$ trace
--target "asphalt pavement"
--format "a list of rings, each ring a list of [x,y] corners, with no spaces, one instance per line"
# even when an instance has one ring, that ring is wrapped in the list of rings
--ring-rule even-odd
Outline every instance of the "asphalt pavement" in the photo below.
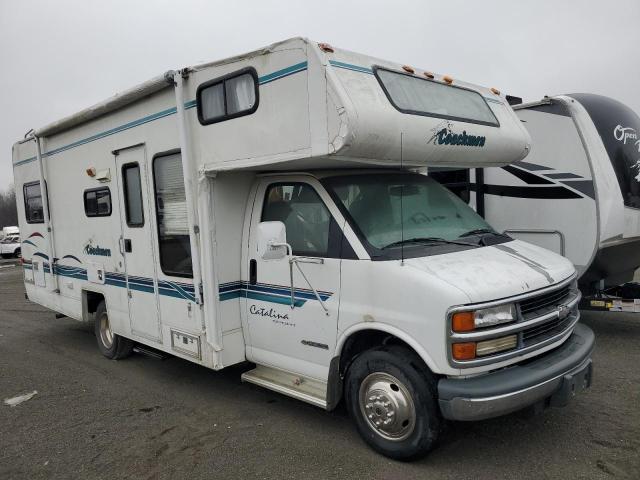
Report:
[[[414,463],[399,463],[376,454],[361,441],[342,406],[332,413],[239,381],[245,365],[216,372],[174,357],[161,360],[138,354],[121,361],[110,361],[100,355],[91,326],[68,319],[55,319],[54,313],[24,299],[21,267],[0,268],[0,479],[214,479],[218,478],[367,479],[640,479],[640,314],[584,312],[582,321],[596,331],[593,386],[564,409],[552,409],[533,417],[519,413],[478,423],[449,423],[439,447],[427,457]],[[7,406],[2,400],[37,391],[36,395],[16,406]]]

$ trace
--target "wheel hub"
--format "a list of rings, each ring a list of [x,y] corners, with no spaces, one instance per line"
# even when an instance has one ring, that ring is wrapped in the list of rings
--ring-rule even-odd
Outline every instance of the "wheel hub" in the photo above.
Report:
[[[405,386],[396,378],[389,374],[381,372],[375,372],[366,377],[361,385],[359,395],[360,408],[363,415],[367,420],[370,426],[376,433],[389,440],[399,441],[405,439],[412,433],[415,426],[415,407],[410,394]]]
[[[112,347],[113,341],[113,334],[111,329],[109,320],[108,316],[105,312],[100,319],[100,334],[101,340],[104,346],[108,348]]]

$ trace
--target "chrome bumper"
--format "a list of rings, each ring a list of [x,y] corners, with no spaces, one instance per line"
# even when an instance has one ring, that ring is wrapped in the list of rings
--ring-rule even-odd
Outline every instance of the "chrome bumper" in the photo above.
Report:
[[[445,378],[440,380],[438,384],[439,403],[442,414],[446,419],[466,421],[477,420],[495,417],[510,413],[548,399],[551,406],[564,406],[579,391],[587,388],[591,385],[592,371],[591,355],[595,341],[593,331],[584,325],[577,324],[571,336],[560,347],[535,359],[481,376],[464,379]]]

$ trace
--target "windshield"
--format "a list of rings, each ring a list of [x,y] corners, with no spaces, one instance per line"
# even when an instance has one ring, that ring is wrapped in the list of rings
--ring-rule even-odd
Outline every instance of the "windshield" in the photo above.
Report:
[[[592,120],[602,140],[615,172],[626,207],[640,208],[640,119],[636,113],[624,104],[604,96],[589,94],[570,94],[584,106]]]
[[[413,253],[409,252],[410,256],[420,256],[427,247],[450,251],[479,246],[478,236],[490,234],[509,239],[498,234],[474,211],[458,197],[429,177],[417,174],[392,173],[380,174],[348,175],[324,179],[325,185],[351,220],[353,227],[374,254],[378,254],[382,251],[409,248]]]

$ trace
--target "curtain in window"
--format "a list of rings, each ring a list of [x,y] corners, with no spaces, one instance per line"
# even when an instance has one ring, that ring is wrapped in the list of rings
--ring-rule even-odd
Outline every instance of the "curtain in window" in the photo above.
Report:
[[[223,83],[221,83],[207,88],[202,91],[201,99],[202,105],[202,111],[204,119],[210,119],[223,116],[225,115]]]
[[[227,114],[230,115],[239,112],[251,109],[255,102],[255,85],[253,76],[249,74],[244,74],[230,79],[225,82],[227,101]]]

